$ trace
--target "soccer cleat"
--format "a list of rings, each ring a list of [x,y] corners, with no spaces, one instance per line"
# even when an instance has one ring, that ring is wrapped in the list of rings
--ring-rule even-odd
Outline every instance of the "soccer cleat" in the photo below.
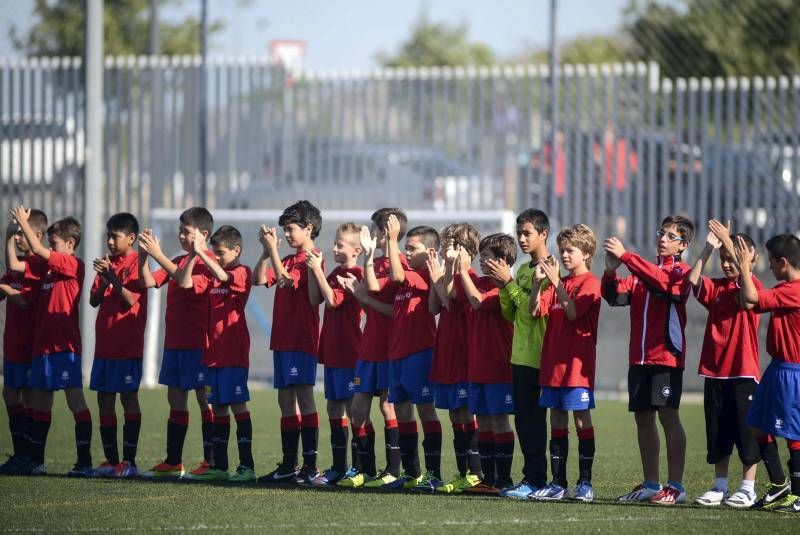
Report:
[[[728,492],[716,488],[712,488],[700,496],[695,499],[695,503],[704,506],[718,506],[728,499]]]
[[[25,475],[31,475],[31,471],[34,465],[29,459],[13,456],[9,456],[8,460],[0,467],[0,475],[20,476]]]
[[[0,466],[0,475],[13,475],[16,470],[19,463],[19,459],[15,456],[9,455],[7,460]]]
[[[661,505],[674,505],[680,503],[684,503],[686,500],[686,493],[670,485],[664,485],[660,491],[650,498],[650,503]]]
[[[500,496],[516,499],[529,499],[533,498],[532,494],[540,489],[524,479],[517,484],[505,489],[500,492]]]
[[[128,461],[123,461],[115,467],[115,471],[114,476],[121,479],[132,479],[137,478],[139,474],[137,466]]]
[[[440,479],[436,477],[432,471],[428,471],[419,483],[411,489],[414,492],[430,494],[435,493],[436,489],[444,485],[444,484]]]
[[[753,491],[745,490],[740,488],[726,499],[723,503],[727,506],[735,508],[749,508],[753,506],[756,500],[756,496]]]
[[[488,484],[484,482],[480,482],[480,483],[468,488],[463,489],[462,494],[469,495],[499,495],[500,491],[498,488],[493,485]]]
[[[94,473],[93,469],[89,464],[84,464],[76,463],[71,470],[67,472],[67,476],[72,477],[92,477]]]
[[[228,471],[218,469],[211,467],[206,470],[201,474],[190,473],[185,476],[185,479],[192,481],[228,481],[230,478]]]
[[[392,474],[385,470],[380,472],[375,476],[364,475],[365,479],[363,485],[364,488],[380,488],[384,485],[394,482],[397,478]]]
[[[151,478],[180,478],[185,474],[184,465],[180,463],[174,465],[163,462],[154,466],[148,471],[142,473],[142,477]]]
[[[331,486],[335,485],[343,478],[345,474],[337,471],[331,468],[312,480],[311,483],[314,486]]]
[[[770,484],[764,496],[753,504],[753,509],[761,509],[770,510],[776,506],[790,494],[790,485],[788,480],[781,484]]]
[[[539,489],[532,494],[532,499],[546,501],[557,501],[562,500],[567,497],[567,489],[553,482],[552,482],[546,486]]]
[[[336,484],[343,487],[357,488],[362,486],[366,483],[369,476],[361,472],[356,467],[351,467]]]
[[[30,470],[30,475],[34,476],[45,475],[47,474],[47,467],[45,463],[38,464],[34,463],[33,464]]]
[[[618,502],[647,502],[661,490],[661,486],[657,489],[652,489],[640,484],[635,487],[632,491],[618,498]]]
[[[592,502],[594,498],[593,488],[591,482],[587,481],[582,481],[578,483],[575,489],[573,497],[575,500],[585,502]]]
[[[277,468],[271,472],[258,478],[258,483],[267,484],[286,483],[294,483],[299,471],[298,467],[290,465],[285,465],[282,463],[278,463]]]
[[[207,461],[203,460],[196,468],[190,471],[188,475],[202,475],[206,473],[212,467]]]
[[[313,486],[313,480],[320,476],[320,472],[316,466],[303,465],[297,475],[295,479],[295,483],[300,485]]]
[[[464,489],[472,487],[480,483],[480,478],[476,475],[468,473],[465,476],[457,475],[450,482],[446,483],[435,489],[435,493],[448,494],[455,494],[462,493]]]
[[[243,465],[239,465],[236,470],[234,474],[229,477],[229,481],[234,482],[249,482],[256,481],[256,474],[253,468],[248,467]]]
[[[400,477],[389,483],[383,484],[380,488],[383,490],[396,492],[413,489],[415,487],[421,482],[423,477],[422,475],[415,477],[401,473]]]
[[[114,477],[118,465],[115,465],[106,460],[94,469],[94,477]]]
[[[800,512],[800,497],[792,494],[788,494],[784,499],[776,503],[769,509],[770,511],[787,513]]]

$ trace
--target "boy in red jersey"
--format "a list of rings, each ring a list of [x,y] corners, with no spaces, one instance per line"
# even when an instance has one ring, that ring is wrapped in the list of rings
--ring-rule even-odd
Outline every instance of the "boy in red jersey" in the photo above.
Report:
[[[275,470],[259,478],[260,483],[309,483],[320,474],[316,466],[319,419],[313,394],[313,387],[315,383],[319,337],[319,308],[310,304],[308,297],[308,271],[306,263],[308,252],[315,248],[314,239],[319,235],[322,219],[319,210],[308,201],[300,201],[285,209],[278,222],[283,229],[286,242],[296,252],[281,259],[278,248],[279,240],[275,228],[261,227],[259,239],[264,249],[255,269],[255,285],[277,286],[274,303],[270,348],[273,352],[274,385],[278,392],[278,401],[281,413],[280,423],[283,458]],[[302,436],[303,468],[297,469],[297,447]]]
[[[685,334],[686,312],[685,307],[691,288],[688,278],[690,267],[680,259],[694,235],[694,224],[688,219],[677,214],[664,218],[657,234],[657,264],[650,263],[638,255],[626,251],[621,241],[613,237],[605,240],[606,266],[602,281],[602,295],[611,306],[631,306],[631,332],[628,375],[629,411],[634,412],[644,476],[644,482],[618,499],[622,502],[643,501],[670,506],[686,500],[685,490],[681,482],[685,466],[686,437],[679,415],[683,370],[685,363]],[[656,414],[664,430],[667,448],[668,480],[663,489],[659,482],[659,439],[656,424]],[[624,278],[617,277],[615,270],[623,263],[632,274]]]
[[[598,321],[601,304],[600,282],[590,269],[597,243],[592,231],[587,225],[580,224],[562,229],[556,239],[562,263],[569,274],[561,279],[559,264],[554,259],[543,264],[542,269],[551,284],[542,292],[541,285],[533,284],[539,290],[531,293],[530,309],[534,316],[549,316],[543,343],[540,382],[542,388],[540,405],[549,409],[551,429],[550,454],[553,482],[533,493],[532,498],[542,500],[562,500],[567,496],[568,412],[572,411],[579,442],[579,477],[573,496],[577,501],[592,502],[594,496],[591,481],[595,444],[594,431],[590,411],[594,406],[594,388]]]
[[[388,351],[394,299],[398,284],[390,280],[390,269],[384,230],[389,217],[394,215],[400,224],[399,239],[405,235],[407,223],[406,215],[398,208],[381,208],[371,215],[371,229],[361,228],[361,246],[364,252],[363,264],[365,280],[362,284],[349,274],[339,282],[354,295],[365,311],[366,321],[354,378],[355,393],[352,404],[351,423],[358,460],[359,469],[352,468],[337,485],[348,487],[379,487],[395,480],[400,474],[399,428],[393,404],[388,401],[389,375]],[[384,420],[386,467],[378,473],[375,456],[375,430],[369,418],[372,400],[376,395],[380,401],[380,407]],[[384,254],[375,258],[377,248]]]
[[[711,219],[705,246],[700,257],[696,260],[689,277],[696,299],[708,310],[708,314],[698,373],[705,378],[704,395],[707,447],[707,462],[714,465],[715,479],[712,488],[695,499],[696,503],[706,506],[726,505],[738,508],[750,507],[756,502],[755,479],[760,454],[758,445],[746,422],[746,416],[760,377],[758,338],[759,317],[753,306],[740,302],[738,281],[740,274],[733,251],[733,245],[728,229],[718,221]],[[741,485],[735,493],[728,494],[728,465],[735,445],[744,468]],[[719,250],[720,263],[725,277],[715,278],[701,276],[714,250]],[[736,234],[744,239],[753,255],[751,261],[755,263],[755,246],[752,239],[744,234]],[[764,287],[753,275],[753,283],[759,291]],[[785,483],[782,472],[778,484]]]
[[[755,392],[746,422],[756,431],[756,439],[772,482],[766,493],[753,507],[789,513],[800,514],[800,239],[790,233],[771,237],[766,244],[771,272],[780,283],[772,289],[758,290],[750,274],[751,253],[742,237],[737,238],[735,251],[740,270],[740,302],[756,305],[761,312],[771,312],[767,336],[767,350],[772,358]],[[790,482],[775,483],[779,478],[780,460],[773,436],[786,438],[789,451],[788,463]]]
[[[138,397],[138,391],[141,379],[144,336],[147,312],[147,291],[140,286],[138,278],[138,255],[133,246],[139,232],[138,221],[131,213],[119,213],[110,217],[107,223],[107,245],[110,255],[93,261],[96,274],[90,293],[91,307],[99,307],[95,328],[96,337],[95,356],[91,370],[90,389],[97,392],[99,410],[101,442],[106,459],[94,472],[95,476],[132,478],[138,475],[135,459],[141,425],[141,413]],[[117,440],[117,422],[115,404],[117,392],[124,412],[123,443],[123,456],[120,462]]]
[[[203,472],[189,475],[189,479],[202,481],[213,480],[247,482],[256,480],[252,450],[252,423],[247,406],[249,399],[248,380],[250,338],[245,316],[245,309],[251,288],[252,274],[250,268],[239,263],[242,246],[241,234],[234,226],[222,225],[210,237],[211,251],[206,248],[205,237],[197,228],[192,241],[193,248],[188,261],[176,272],[176,279],[182,288],[195,290],[208,295],[209,319],[206,349],[203,354],[204,383],[207,398],[214,408],[213,465]],[[233,476],[228,473],[228,446],[230,434],[229,408],[233,412],[237,425],[237,443],[240,461]],[[200,260],[207,268],[206,276],[199,278],[193,274],[193,267]]]
[[[389,346],[390,380],[389,401],[394,403],[399,423],[400,437],[400,451],[404,472],[398,479],[381,487],[385,490],[399,490],[410,489],[422,483],[423,479],[434,489],[441,485],[440,463],[442,432],[435,408],[429,377],[436,331],[435,319],[428,309],[429,276],[426,265],[430,251],[436,251],[439,246],[439,236],[435,229],[426,226],[416,227],[407,231],[405,251],[408,268],[404,266],[400,258],[398,239],[401,226],[396,216],[389,216],[386,231],[391,280],[399,284],[395,297]],[[420,473],[418,449],[418,428],[414,413],[415,406],[422,423],[425,436],[422,442],[425,455],[426,475]]]
[[[440,256],[446,259],[448,252],[453,259],[442,266],[436,255],[430,254],[427,265],[433,290],[429,292],[428,306],[431,313],[439,316],[434,354],[430,376],[436,408],[448,410],[453,430],[453,442],[458,472],[452,481],[436,488],[437,493],[460,493],[466,488],[477,485],[480,481],[480,458],[477,451],[477,424],[474,416],[469,410],[468,353],[468,303],[456,296],[453,287],[457,257],[455,247],[459,247],[469,256],[470,262],[477,255],[480,241],[479,230],[467,223],[447,225],[440,233],[441,243]],[[424,485],[419,491],[431,491],[430,486]],[[469,273],[475,274],[469,267]]]
[[[213,228],[213,218],[209,211],[202,207],[190,207],[179,216],[178,237],[181,247],[185,253],[171,259],[164,254],[157,239],[148,228],[139,236],[139,275],[140,285],[145,288],[160,288],[167,283],[167,301],[165,321],[164,350],[158,382],[168,387],[167,394],[170,410],[167,426],[166,459],[144,474],[149,477],[179,477],[184,476],[183,449],[189,421],[188,402],[189,391],[193,389],[201,413],[203,449],[204,460],[190,473],[196,475],[204,473],[210,467],[213,460],[213,441],[214,433],[213,412],[205,397],[202,357],[205,348],[208,323],[208,297],[196,289],[182,289],[176,279],[176,272],[189,262],[196,230],[200,230],[205,243]],[[197,282],[207,276],[207,268],[203,262],[195,262],[192,273]],[[162,268],[151,273],[147,257],[152,257]]]
[[[81,239],[81,226],[75,219],[70,217],[57,221],[47,229],[49,248],[43,246],[34,230],[28,222],[31,211],[19,206],[12,211],[12,216],[18,223],[34,257],[11,268],[18,271],[23,268],[26,278],[35,278],[44,270],[35,264],[44,263],[46,267],[35,307],[35,326],[31,370],[31,383],[34,411],[34,421],[31,427],[30,444],[33,467],[31,473],[35,475],[47,473],[44,456],[50,424],[54,390],[64,389],[68,407],[74,415],[77,462],[67,475],[76,476],[92,476],[91,447],[92,424],[82,389],[81,346],[78,311],[84,273],[84,263],[73,254]]]
[[[7,299],[3,345],[3,397],[8,414],[13,454],[0,468],[0,474],[11,475],[24,475],[29,473],[32,467],[30,459],[29,434],[33,419],[33,411],[30,387],[30,377],[35,318],[35,303],[44,273],[39,273],[34,279],[26,278],[22,272],[12,270],[12,264],[20,268],[23,262],[33,259],[28,243],[15,221],[9,225],[6,235],[6,272],[0,280],[0,300]],[[28,221],[40,241],[47,227],[47,218],[43,211],[32,209]],[[35,263],[38,267],[47,268],[45,263]],[[22,256],[17,256],[18,250]]]
[[[477,416],[478,428],[478,446],[483,475],[481,483],[465,488],[463,492],[473,494],[498,494],[501,489],[512,487],[511,470],[514,448],[514,436],[508,416],[514,412],[511,363],[513,324],[503,316],[499,298],[500,288],[490,275],[489,262],[501,260],[510,266],[516,262],[516,244],[513,237],[500,233],[485,237],[479,244],[481,270],[485,275],[479,278],[470,269],[471,257],[462,247],[458,247],[457,277],[455,284],[456,296],[469,308],[468,363],[469,397],[469,412]]]
[[[325,395],[327,402],[327,410],[331,431],[332,467],[311,481],[315,486],[334,485],[347,474],[348,418],[355,389],[354,378],[355,366],[362,339],[361,322],[361,305],[339,282],[339,278],[351,276],[359,281],[363,280],[363,272],[357,261],[361,251],[360,239],[361,227],[353,223],[344,223],[338,227],[333,246],[333,256],[337,265],[326,278],[322,265],[322,254],[308,250],[307,265],[310,273],[308,288],[309,300],[313,307],[325,302],[325,307],[319,347],[319,360],[324,366]],[[352,464],[357,465],[358,460],[354,458]]]

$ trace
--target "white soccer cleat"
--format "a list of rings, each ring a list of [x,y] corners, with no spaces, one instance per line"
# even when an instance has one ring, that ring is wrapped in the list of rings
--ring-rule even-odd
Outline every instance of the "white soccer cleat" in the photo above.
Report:
[[[618,502],[648,502],[654,496],[660,492],[661,487],[656,490],[645,487],[643,484],[639,484],[632,491],[618,498]]]
[[[713,488],[712,488],[695,499],[695,503],[704,506],[720,506],[728,497],[728,492]]]

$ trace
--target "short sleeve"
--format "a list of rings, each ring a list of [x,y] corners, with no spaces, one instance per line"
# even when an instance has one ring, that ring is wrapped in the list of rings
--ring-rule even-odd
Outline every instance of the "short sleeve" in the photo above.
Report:
[[[480,281],[480,285],[477,287],[480,292],[482,297],[481,310],[488,311],[495,311],[500,310],[500,289],[490,280],[485,279]]]
[[[265,280],[264,285],[268,288],[272,286],[277,282],[277,279],[274,268],[268,268],[265,273],[264,280]]]
[[[77,258],[73,255],[51,251],[47,264],[50,269],[66,277],[73,278],[78,278],[79,263]]]
[[[94,278],[91,290],[92,293],[96,292],[99,288],[101,283],[101,278],[99,274],[94,277]]]
[[[411,270],[405,271],[405,275],[406,283],[409,287],[426,291],[429,289],[428,274],[428,270],[424,269],[419,271]]]
[[[797,284],[790,285],[785,283],[773,288],[758,291],[758,308],[763,312],[782,309],[795,309],[800,308],[800,291]]]
[[[718,288],[713,279],[703,276],[701,276],[698,284],[693,287],[693,293],[697,301],[706,308],[713,302],[717,294]]]
[[[249,271],[244,265],[240,265],[228,272],[229,279],[227,284],[232,293],[240,294],[245,293],[248,291],[251,284],[251,276]]]

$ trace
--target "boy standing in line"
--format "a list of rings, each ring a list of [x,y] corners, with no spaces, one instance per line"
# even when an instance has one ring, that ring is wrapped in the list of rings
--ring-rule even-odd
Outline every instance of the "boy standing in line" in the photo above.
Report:
[[[605,239],[606,267],[602,282],[602,295],[611,306],[630,306],[631,327],[628,377],[629,409],[635,416],[644,480],[631,491],[618,499],[622,502],[649,502],[662,505],[672,505],[686,501],[686,494],[682,483],[685,461],[686,437],[679,415],[686,347],[685,334],[686,312],[685,307],[691,288],[688,277],[691,267],[680,259],[695,233],[693,222],[680,215],[670,215],[663,220],[656,237],[657,263],[648,262],[638,255],[626,251],[621,241],[614,237]],[[668,479],[664,487],[659,484],[659,440],[656,415],[663,427],[667,445]],[[632,275],[624,278],[617,277],[616,270],[624,263]]]
[[[93,261],[93,267],[97,273],[90,293],[90,305],[99,308],[95,326],[96,338],[95,356],[91,370],[90,389],[97,391],[101,441],[106,459],[95,471],[95,476],[131,478],[139,475],[135,460],[141,425],[141,412],[137,393],[141,382],[144,336],[147,312],[147,291],[140,286],[138,278],[138,255],[133,247],[139,232],[138,220],[130,213],[119,213],[110,217],[107,223],[107,245],[110,255]],[[117,440],[117,422],[115,404],[117,392],[124,412],[123,443],[123,456],[120,462]]]

